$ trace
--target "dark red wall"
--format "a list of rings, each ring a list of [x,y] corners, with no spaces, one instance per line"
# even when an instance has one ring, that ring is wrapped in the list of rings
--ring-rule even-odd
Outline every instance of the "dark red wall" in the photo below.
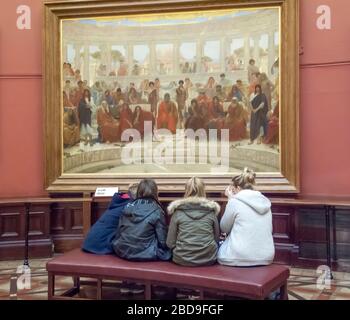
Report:
[[[301,58],[300,88],[301,96],[300,110],[301,162],[301,183],[303,194],[343,196],[350,194],[350,127],[348,121],[350,114],[350,105],[348,101],[348,79],[350,72],[350,45],[348,33],[350,26],[350,2],[346,0],[301,0],[300,14],[301,18],[301,42],[304,52]],[[330,5],[332,16],[332,23],[331,30],[319,30],[316,26],[316,8],[321,5]]]
[[[346,0],[300,0],[301,42],[304,52],[301,58],[301,83],[300,126],[301,148],[300,152],[301,162],[301,190],[304,195],[326,195],[341,196],[348,195],[350,190],[350,112],[348,80],[350,73],[350,44],[349,40],[350,20],[350,2]],[[3,0],[1,4],[0,17],[0,178],[0,197],[35,196],[46,194],[43,188],[43,145],[42,129],[43,125],[41,49],[42,41],[42,0]],[[17,5],[29,5],[32,10],[32,30],[18,30],[16,26],[17,15],[16,11]],[[332,20],[332,30],[319,30],[316,26],[317,15],[316,10],[318,6],[323,4],[331,6]]]

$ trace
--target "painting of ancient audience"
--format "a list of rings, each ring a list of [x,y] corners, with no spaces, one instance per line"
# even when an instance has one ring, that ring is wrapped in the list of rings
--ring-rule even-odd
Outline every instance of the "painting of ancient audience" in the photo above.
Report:
[[[255,61],[251,59],[248,67],[246,80],[230,81],[223,72],[217,79],[211,76],[202,82],[193,83],[190,77],[175,80],[168,83],[163,83],[157,78],[153,80],[145,79],[139,83],[131,82],[127,85],[121,85],[117,80],[111,81],[97,81],[91,86],[81,78],[79,70],[74,70],[69,63],[65,63],[63,67],[64,72],[67,76],[63,86],[63,142],[66,149],[76,146],[82,147],[87,145],[92,146],[96,144],[107,145],[120,143],[123,132],[127,129],[133,128],[139,131],[143,138],[145,121],[152,122],[153,134],[158,129],[167,129],[175,134],[177,129],[206,129],[217,129],[219,140],[221,129],[228,129],[230,142],[237,144],[256,145],[267,145],[273,149],[278,150],[279,140],[279,92],[278,77],[273,81],[255,65]]]

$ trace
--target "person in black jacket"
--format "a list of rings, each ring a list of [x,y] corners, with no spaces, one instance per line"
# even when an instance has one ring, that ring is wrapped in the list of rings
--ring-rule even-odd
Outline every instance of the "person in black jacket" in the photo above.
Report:
[[[116,255],[126,260],[137,261],[171,260],[171,252],[166,244],[167,232],[167,228],[165,214],[158,200],[158,189],[155,181],[148,179],[144,179],[139,183],[137,191],[137,199],[130,203],[125,207],[123,215],[119,218],[119,223],[115,238],[113,242],[113,247]]]
[[[82,141],[84,141],[86,146],[89,142],[91,146],[92,144],[92,138],[93,130],[91,126],[92,109],[91,100],[91,95],[90,90],[86,89],[83,91],[83,95],[79,103],[78,108],[78,113],[80,125],[80,134],[82,138]]]
[[[114,253],[112,243],[115,237],[116,229],[118,225],[120,216],[121,216],[126,205],[131,202],[136,198],[136,193],[138,184],[131,184],[128,189],[128,193],[117,193],[114,195],[108,208],[100,218],[96,222],[91,228],[88,234],[83,243],[82,249],[87,252],[101,255]]]

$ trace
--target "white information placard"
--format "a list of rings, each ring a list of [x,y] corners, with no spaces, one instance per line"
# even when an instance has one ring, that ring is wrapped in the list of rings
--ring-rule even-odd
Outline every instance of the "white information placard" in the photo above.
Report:
[[[95,192],[95,197],[112,197],[116,192],[117,194],[119,190],[118,187],[98,187]]]

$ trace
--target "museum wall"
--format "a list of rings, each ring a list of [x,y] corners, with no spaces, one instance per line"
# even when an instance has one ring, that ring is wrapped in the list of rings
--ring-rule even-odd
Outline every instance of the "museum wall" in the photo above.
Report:
[[[348,76],[350,72],[350,47],[348,39],[350,4],[348,0],[301,0],[300,16],[301,24],[300,109],[300,126],[301,190],[303,195],[321,195],[346,196],[350,189],[350,176],[349,172],[350,156],[350,109],[348,101]],[[17,197],[46,195],[43,186],[43,142],[42,69],[42,0],[9,0],[1,2],[0,19],[0,184],[0,197]],[[16,8],[22,4],[30,6],[32,13],[31,30],[18,30],[16,24],[17,17]],[[319,30],[316,25],[317,15],[316,10],[319,5],[330,5],[332,17],[331,30]]]

